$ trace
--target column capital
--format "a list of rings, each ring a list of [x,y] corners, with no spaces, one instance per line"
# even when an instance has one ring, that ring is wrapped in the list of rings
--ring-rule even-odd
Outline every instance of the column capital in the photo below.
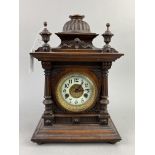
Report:
[[[102,70],[109,70],[111,68],[112,64],[112,62],[110,61],[104,61],[106,62],[102,62]]]
[[[52,67],[52,63],[49,61],[42,61],[41,64],[42,64],[42,68],[45,69],[51,69]]]

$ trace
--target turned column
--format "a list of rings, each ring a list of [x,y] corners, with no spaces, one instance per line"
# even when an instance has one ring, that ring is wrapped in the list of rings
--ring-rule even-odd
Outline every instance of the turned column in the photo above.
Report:
[[[45,106],[45,110],[43,116],[44,121],[44,125],[52,125],[54,120],[53,107],[52,91],[51,75],[51,73],[52,67],[51,62],[44,62],[43,60],[42,64],[43,70],[44,68],[45,75],[45,79],[44,94],[44,99],[43,103]]]
[[[102,125],[108,125],[109,113],[108,115],[107,104],[109,103],[108,96],[108,71],[110,68],[112,63],[110,62],[103,62],[101,67],[102,79],[101,89],[100,102],[99,100],[100,106],[100,113],[99,118],[101,126]]]

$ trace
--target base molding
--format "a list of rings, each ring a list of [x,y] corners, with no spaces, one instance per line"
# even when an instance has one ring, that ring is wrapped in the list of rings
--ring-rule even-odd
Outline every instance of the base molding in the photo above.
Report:
[[[102,142],[109,143],[113,144],[121,140],[121,138],[118,132],[111,119],[110,117],[108,125],[90,124],[53,124],[53,126],[44,126],[44,123],[43,118],[41,118],[35,131],[32,137],[31,141],[35,142],[39,144],[48,143],[67,142]]]

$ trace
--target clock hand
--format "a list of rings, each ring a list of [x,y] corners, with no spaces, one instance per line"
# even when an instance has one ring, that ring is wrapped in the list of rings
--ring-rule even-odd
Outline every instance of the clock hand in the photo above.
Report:
[[[82,90],[81,87],[82,89],[83,82],[83,80],[80,85],[79,84],[78,88],[75,89],[75,92],[78,92]]]
[[[81,83],[82,84],[77,87],[80,88],[81,88],[83,84],[83,80]]]

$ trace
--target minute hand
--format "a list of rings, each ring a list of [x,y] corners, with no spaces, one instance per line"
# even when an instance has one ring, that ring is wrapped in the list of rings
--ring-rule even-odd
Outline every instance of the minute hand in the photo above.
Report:
[[[83,84],[83,80],[81,84],[80,84],[76,90],[76,91],[80,91]]]

